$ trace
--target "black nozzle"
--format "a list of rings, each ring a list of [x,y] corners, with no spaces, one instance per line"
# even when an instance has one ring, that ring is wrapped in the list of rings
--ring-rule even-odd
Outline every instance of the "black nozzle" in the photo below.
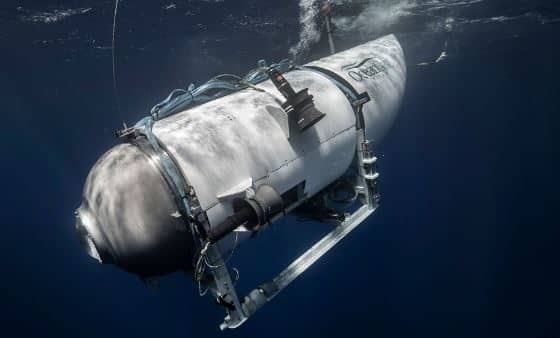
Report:
[[[246,206],[230,215],[222,222],[216,226],[212,228],[208,235],[208,240],[213,243],[218,241],[233,231],[240,226],[246,224],[249,226],[251,224],[256,224],[258,218],[256,214],[254,209],[247,204]]]
[[[233,200],[234,213],[226,218],[223,222],[217,225],[210,230],[207,235],[209,241],[215,243],[242,225],[253,231],[258,230],[260,226],[270,222],[273,215],[277,214],[283,210],[283,200],[279,193],[270,185],[262,184],[257,190],[252,198],[244,199],[240,198]]]

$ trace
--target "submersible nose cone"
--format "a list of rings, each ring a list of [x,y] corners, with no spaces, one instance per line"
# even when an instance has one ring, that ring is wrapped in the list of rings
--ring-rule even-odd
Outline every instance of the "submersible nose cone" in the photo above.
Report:
[[[92,228],[93,221],[91,216],[88,211],[81,207],[75,212],[76,218],[75,229],[81,245],[88,255],[96,260],[100,263],[109,264],[114,263],[113,258],[106,247],[106,241],[100,240],[94,241],[93,237],[87,227],[91,228]]]
[[[137,145],[129,144],[121,144],[111,149],[100,158],[90,171],[84,188],[82,205],[77,210],[76,230],[87,253],[102,263],[114,264],[127,271],[145,277],[162,275],[179,270],[191,270],[194,247],[192,235],[188,226],[178,211],[176,199],[153,159]]]

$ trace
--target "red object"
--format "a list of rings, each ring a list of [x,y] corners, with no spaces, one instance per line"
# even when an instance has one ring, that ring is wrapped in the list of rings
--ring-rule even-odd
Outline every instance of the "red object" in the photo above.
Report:
[[[329,16],[331,12],[331,8],[330,3],[329,1],[325,1],[321,9],[321,11],[324,16]]]

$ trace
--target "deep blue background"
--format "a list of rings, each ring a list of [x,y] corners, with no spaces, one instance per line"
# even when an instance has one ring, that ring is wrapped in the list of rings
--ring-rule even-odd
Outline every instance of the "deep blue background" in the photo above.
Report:
[[[158,290],[147,289],[139,280],[112,267],[97,265],[83,253],[73,232],[73,211],[79,205],[82,186],[89,169],[101,153],[116,143],[111,134],[125,120],[133,123],[173,88],[201,82],[218,72],[244,73],[258,59],[279,60],[298,39],[298,1],[179,2],[173,12],[162,9],[166,2],[122,3],[118,39],[118,61],[120,112],[116,110],[111,74],[110,43],[113,2],[88,0],[59,2],[22,1],[0,5],[0,91],[2,100],[1,221],[0,252],[0,320],[3,336],[76,337],[342,337],[560,337],[558,256],[559,226],[558,144],[560,96],[560,23],[540,21],[530,17],[488,25],[465,25],[456,31],[443,33],[426,29],[430,16],[409,18],[385,29],[399,33],[410,66],[406,94],[398,119],[379,151],[381,155],[382,208],[364,224],[240,329],[221,333],[216,329],[224,314],[208,297],[199,298],[194,284],[179,273],[163,280]],[[271,276],[326,230],[323,225],[286,220],[243,246],[231,262],[241,270],[240,288],[245,291]],[[445,14],[466,18],[503,16],[513,17],[530,11],[552,20],[560,16],[559,6],[552,1],[496,1]],[[30,14],[64,8],[94,7],[91,11],[49,24],[28,21]],[[421,68],[416,63],[439,54],[444,39],[450,43],[448,60]],[[338,32],[338,43],[342,48],[369,40],[363,34]],[[323,40],[301,59],[306,60],[327,53]]]

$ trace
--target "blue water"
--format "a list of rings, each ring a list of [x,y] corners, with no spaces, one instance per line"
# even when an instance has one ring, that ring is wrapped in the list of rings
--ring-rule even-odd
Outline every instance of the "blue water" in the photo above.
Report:
[[[133,124],[172,89],[202,82],[215,74],[225,72],[242,74],[262,58],[272,61],[287,57],[289,48],[299,41],[298,1],[122,1],[119,17],[117,49],[119,111],[114,97],[111,70],[112,1],[17,1],[0,5],[0,92],[2,96],[2,209],[0,245],[0,323],[5,337],[347,337],[559,337],[558,212],[558,145],[560,96],[560,7],[556,1],[414,1],[415,6],[392,6],[403,1],[336,5],[334,15],[356,18],[369,9],[380,24],[369,27],[340,27],[334,38],[341,49],[396,31],[406,53],[409,72],[405,98],[394,127],[379,149],[383,205],[376,214],[238,330],[221,333],[216,329],[224,314],[208,297],[200,298],[194,284],[180,273],[163,279],[158,290],[151,290],[134,277],[112,267],[95,264],[80,248],[73,229],[73,211],[79,204],[83,183],[91,166],[102,153],[117,142],[111,135],[125,121]],[[279,270],[323,232],[323,226],[286,220],[242,246],[231,262],[241,270],[240,289],[246,291]],[[328,53],[324,38],[298,56],[300,63]],[[449,57],[434,64],[444,50]]]

